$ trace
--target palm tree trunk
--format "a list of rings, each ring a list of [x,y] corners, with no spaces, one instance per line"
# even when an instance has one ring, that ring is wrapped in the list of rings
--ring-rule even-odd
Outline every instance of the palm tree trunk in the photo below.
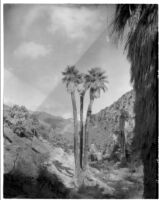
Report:
[[[80,97],[80,166],[82,170],[83,166],[83,148],[84,140],[83,142],[84,137],[82,136],[84,136],[84,132],[83,119],[83,106],[84,98],[84,94],[81,94]]]
[[[154,141],[149,152],[142,160],[143,160],[144,168],[144,193],[143,195],[145,199],[156,199],[158,198],[157,191],[158,186],[157,181],[157,165],[158,167],[157,160],[157,148],[156,141]],[[145,154],[145,150],[142,150],[142,154]]]
[[[125,137],[124,129],[125,125],[125,120],[121,115],[120,120],[120,133],[121,147],[122,160],[125,160],[126,158],[126,145],[125,142],[126,144]]]
[[[121,130],[121,146],[122,156],[122,160],[123,158],[125,162],[126,156],[126,150],[125,137],[124,130]]]
[[[73,110],[74,126],[74,150],[75,166],[75,183],[78,188],[78,182],[80,169],[79,156],[79,142],[78,127],[77,114],[77,110],[75,96],[74,92],[71,92],[71,97]]]
[[[94,99],[90,97],[90,101],[87,112],[85,127],[85,137],[84,152],[84,165],[83,167],[85,171],[88,165],[88,160],[89,144],[89,128],[90,122],[92,111],[92,107]]]

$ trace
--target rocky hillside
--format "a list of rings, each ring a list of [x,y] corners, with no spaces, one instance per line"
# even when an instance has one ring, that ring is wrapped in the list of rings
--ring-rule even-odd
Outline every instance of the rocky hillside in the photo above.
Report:
[[[90,131],[90,143],[95,143],[98,147],[103,149],[108,144],[110,144],[113,138],[113,133],[117,132],[119,128],[119,120],[121,108],[128,112],[129,116],[129,118],[127,122],[126,123],[127,135],[131,137],[133,133],[134,121],[134,116],[133,109],[135,98],[135,96],[134,91],[130,91],[125,94],[121,97],[118,100],[108,107],[105,108],[98,113],[93,115],[92,116],[92,121]],[[73,120],[71,119],[65,119],[61,117],[51,115],[45,112],[41,112],[37,111],[36,112],[28,112],[27,115],[30,113],[30,116],[33,120],[33,124],[39,127],[35,127],[38,128],[38,132],[42,137],[51,141],[53,136],[54,137],[56,136],[57,141],[58,140],[63,140],[71,144],[73,143]],[[12,110],[9,106],[5,105],[4,106],[4,118],[6,118],[8,112],[14,112],[15,109],[16,111],[16,107],[15,106]],[[13,121],[16,119],[11,119],[9,120]],[[25,126],[27,126],[27,122],[25,122]],[[37,122],[35,121],[38,121],[38,125],[36,124]],[[30,123],[29,120],[28,123]],[[13,111],[8,111],[11,110]]]
[[[53,130],[51,126],[43,121],[38,119],[34,113],[30,112],[23,106],[16,106],[11,107],[4,105],[3,127],[4,149],[4,197],[7,198],[29,198],[27,197],[34,198],[48,197],[57,198],[55,197],[61,198],[67,195],[67,190],[65,185],[67,185],[67,188],[72,187],[73,181],[73,175],[74,163],[73,154],[70,147],[67,142],[61,137],[57,137]],[[52,188],[57,187],[56,192],[55,190],[51,191],[50,187]],[[47,188],[45,188],[45,180],[47,180]],[[48,171],[51,164],[51,172]],[[42,186],[44,190],[40,193]],[[71,164],[71,169],[67,167]]]
[[[86,178],[86,186],[79,189],[79,191],[75,190],[74,179],[74,156],[72,148],[67,140],[68,134],[70,130],[69,138],[73,136],[73,131],[71,131],[72,123],[71,119],[67,120],[44,113],[38,112],[30,112],[23,106],[15,106],[11,107],[4,105],[4,114],[3,118],[4,126],[3,132],[4,142],[4,197],[7,198],[58,198],[71,198],[76,199],[83,198],[87,199],[98,198],[140,198],[143,190],[142,180],[143,180],[142,166],[135,167],[136,171],[132,173],[133,167],[120,168],[118,164],[104,159],[100,162],[90,164],[88,174]],[[117,102],[116,102],[92,117],[91,138],[93,143],[93,137],[99,145],[108,143],[107,139],[112,137],[113,125],[117,131],[118,118],[119,110],[125,106],[125,110],[129,112],[129,118],[131,122],[134,116],[132,110],[134,99],[134,95],[132,91],[122,96]],[[65,134],[65,138],[61,136]],[[117,109],[117,104],[119,105]]]
[[[134,114],[133,110],[135,98],[135,94],[133,90],[128,92],[121,97],[115,102],[111,105],[102,110],[98,113],[93,115],[92,118],[92,124],[90,132],[90,136],[91,138],[90,142],[94,142],[99,146],[102,148],[106,145],[110,144],[113,139],[113,134],[118,132],[119,128],[119,120],[121,112],[122,109],[128,113],[128,120],[125,125],[125,127],[128,137],[130,137],[133,135],[134,119]]]
[[[53,116],[47,113],[43,112],[32,112],[28,111],[24,106],[13,105],[15,106],[11,107],[4,105],[3,110],[4,110],[3,119],[4,133],[9,132],[7,131],[12,132],[16,135],[22,138],[25,138],[32,139],[34,136],[38,138],[41,137],[46,140],[57,146],[62,146],[65,150],[69,148],[73,148],[72,141],[73,130],[73,126],[72,121],[71,119],[66,120],[60,117]]]

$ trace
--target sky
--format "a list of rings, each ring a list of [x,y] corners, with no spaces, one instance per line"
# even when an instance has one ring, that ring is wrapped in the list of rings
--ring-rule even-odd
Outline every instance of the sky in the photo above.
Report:
[[[67,93],[65,85],[62,82],[62,73],[67,65],[75,65],[80,71],[85,73],[90,69],[94,67],[100,67],[105,70],[108,77],[109,84],[106,92],[101,94],[100,98],[95,100],[93,107],[93,113],[99,112],[102,109],[110,105],[126,92],[132,89],[130,82],[130,64],[127,59],[123,49],[122,42],[117,45],[112,34],[112,28],[111,24],[114,16],[115,5],[100,5],[46,4],[5,4],[4,7],[4,103],[10,105],[16,104],[25,106],[30,110],[34,111],[36,110],[43,111],[66,118],[72,117],[72,113],[71,96]],[[89,102],[88,93],[85,98],[84,107],[85,114]],[[77,105],[79,109],[79,95],[76,93]]]

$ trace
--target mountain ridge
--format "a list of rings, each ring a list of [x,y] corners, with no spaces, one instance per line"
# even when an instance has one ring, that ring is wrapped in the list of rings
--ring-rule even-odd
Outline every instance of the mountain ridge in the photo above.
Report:
[[[91,119],[90,142],[90,143],[94,141],[97,145],[102,147],[102,148],[113,141],[113,134],[119,130],[119,119],[121,114],[121,110],[123,110],[127,112],[129,116],[128,119],[128,121],[126,125],[126,131],[131,132],[131,136],[133,134],[134,120],[134,111],[133,111],[135,99],[135,92],[132,90],[124,94],[116,101],[109,106],[106,107],[100,111],[96,114],[93,114]]]
[[[120,110],[123,109],[128,112],[129,116],[129,123],[132,123],[134,116],[133,108],[135,99],[135,93],[132,89],[131,91],[127,92],[109,106],[106,107],[97,113],[92,115],[91,119],[90,136],[90,144],[94,143],[101,148],[104,148],[104,146],[112,141],[112,137],[114,132],[118,130],[119,118],[120,114]],[[34,116],[40,121],[40,123],[46,126],[52,130],[53,134],[60,135],[72,143],[73,141],[73,120],[71,119],[64,119],[63,117],[59,116],[55,116],[46,112],[40,111],[35,111],[30,113]],[[11,108],[8,105],[4,104],[4,110]]]

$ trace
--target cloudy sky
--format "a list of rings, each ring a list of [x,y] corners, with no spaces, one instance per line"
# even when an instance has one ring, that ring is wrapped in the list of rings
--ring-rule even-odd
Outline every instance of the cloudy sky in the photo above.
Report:
[[[75,64],[81,72],[85,72],[92,67],[100,67],[106,70],[109,80],[108,91],[95,101],[93,107],[93,113],[97,112],[116,101],[122,95],[131,89],[130,80],[130,65],[123,53],[123,48],[121,44],[117,46],[111,33],[111,23],[114,15],[115,5],[75,5],[65,4],[61,5],[51,4],[42,5],[38,4],[34,5],[16,4],[6,4],[4,7],[4,103],[11,105],[15,104],[24,105],[31,110],[39,110],[48,112],[54,115],[59,115],[66,118],[72,116],[71,99],[62,82],[62,77],[61,73],[67,65]],[[85,103],[85,112],[88,104],[88,96],[86,96]],[[77,104],[79,98],[77,93]]]

